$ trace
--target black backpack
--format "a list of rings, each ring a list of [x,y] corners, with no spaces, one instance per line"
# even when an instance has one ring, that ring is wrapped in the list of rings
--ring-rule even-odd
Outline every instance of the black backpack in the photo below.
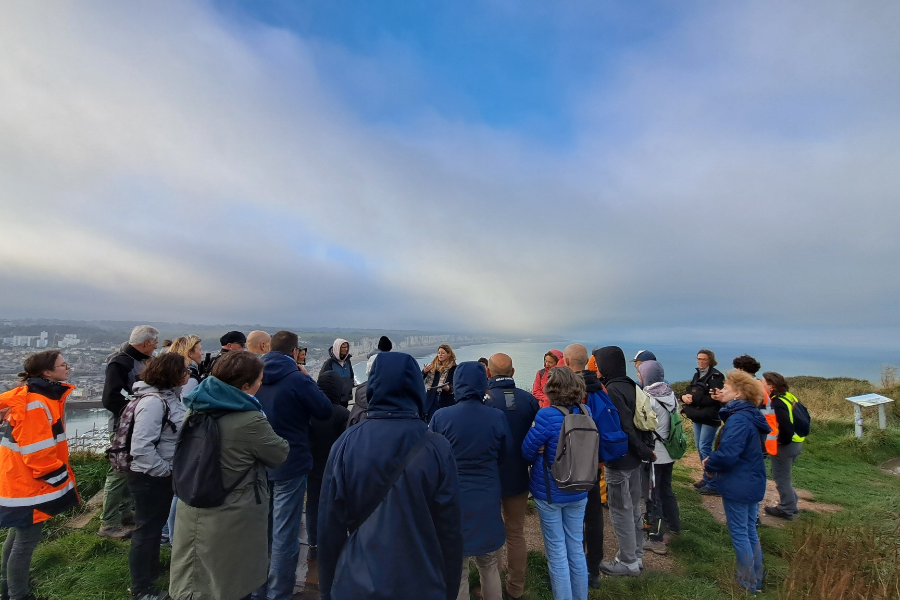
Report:
[[[221,443],[217,419],[229,411],[191,412],[182,424],[173,458],[172,479],[174,493],[184,503],[197,508],[210,508],[222,505],[226,498],[245,478],[254,467],[255,463],[243,473],[232,486],[224,488],[221,465]]]

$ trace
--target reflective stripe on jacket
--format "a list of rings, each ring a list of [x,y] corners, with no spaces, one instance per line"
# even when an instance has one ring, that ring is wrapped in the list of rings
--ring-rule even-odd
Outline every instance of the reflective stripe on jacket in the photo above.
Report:
[[[79,503],[74,475],[69,464],[68,448],[63,419],[65,401],[74,386],[33,378],[24,385],[0,395],[0,407],[9,409],[0,426],[0,526],[21,527],[43,522]]]
[[[785,392],[782,396],[778,396],[784,403],[787,406],[789,418],[792,425],[794,424],[793,409],[793,404],[799,401],[794,395],[789,392]],[[804,442],[805,438],[794,433],[791,441],[800,443]]]
[[[757,379],[765,395],[764,403],[760,404],[759,409],[765,419],[771,430],[767,435],[765,441],[765,451],[770,456],[776,456],[778,452],[778,425],[774,407],[770,396],[764,382],[761,380]]]

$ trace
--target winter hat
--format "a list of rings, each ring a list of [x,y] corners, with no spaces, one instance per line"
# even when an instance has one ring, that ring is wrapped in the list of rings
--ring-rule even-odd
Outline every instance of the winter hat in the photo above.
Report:
[[[643,389],[659,382],[664,381],[664,370],[661,364],[653,359],[641,362],[637,369],[640,374],[640,376]]]
[[[388,352],[392,350],[393,345],[390,339],[386,336],[381,336],[379,340],[376,348],[382,352]]]
[[[243,345],[246,344],[246,336],[242,332],[238,331],[230,331],[222,336],[220,339],[220,345],[224,346],[231,343],[238,343]]]

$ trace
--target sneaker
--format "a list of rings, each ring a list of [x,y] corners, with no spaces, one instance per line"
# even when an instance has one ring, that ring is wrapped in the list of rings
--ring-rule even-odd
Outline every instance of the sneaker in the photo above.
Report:
[[[312,545],[310,546],[309,546],[307,559],[310,560],[317,560],[317,554],[318,556],[317,547],[318,546]]]
[[[764,506],[764,512],[769,515],[778,518],[790,521],[793,520],[794,515],[787,513],[781,509],[777,507]]]
[[[646,551],[652,552],[659,555],[666,555],[670,552],[668,548],[663,541],[646,540],[643,545],[643,549]]]
[[[631,567],[617,560],[612,561],[605,561],[601,562],[600,569],[603,573],[609,576],[631,576],[636,577],[641,575],[640,567],[638,565]]]
[[[170,600],[170,597],[166,591],[152,591],[141,594],[136,595],[132,595],[133,600]]]
[[[693,483],[693,485],[695,489],[699,489],[705,486],[706,486],[706,484],[705,480],[701,479],[702,480]]]
[[[589,587],[593,589],[600,589],[600,578],[599,574],[589,574]]]
[[[101,537],[113,539],[126,539],[131,537],[132,531],[131,529],[123,526],[109,525],[102,525],[96,534]]]
[[[719,492],[715,489],[711,488],[708,486],[704,486],[700,488],[699,487],[698,491],[701,495],[716,496],[720,496]]]

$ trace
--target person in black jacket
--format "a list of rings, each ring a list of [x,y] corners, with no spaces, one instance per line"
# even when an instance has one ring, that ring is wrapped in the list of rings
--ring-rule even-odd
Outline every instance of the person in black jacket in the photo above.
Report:
[[[765,506],[764,511],[771,516],[791,521],[798,512],[798,497],[792,485],[792,466],[801,453],[804,439],[796,434],[793,416],[793,406],[798,400],[789,390],[789,385],[784,377],[776,372],[764,372],[763,378],[773,405],[778,428],[777,443],[777,453],[771,457],[772,469],[772,476],[779,494],[779,503],[775,506]]]
[[[313,462],[312,468],[308,476],[308,482],[306,506],[307,526],[309,548],[308,559],[317,559],[317,527],[319,499],[325,467],[330,451],[334,443],[347,428],[350,411],[341,404],[343,396],[343,383],[339,374],[333,371],[320,372],[317,383],[319,387],[332,403],[330,419],[311,419],[309,437]]]
[[[110,435],[114,436],[119,417],[128,403],[127,399],[145,364],[151,357],[158,344],[159,330],[148,325],[134,327],[127,344],[122,350],[111,357],[107,365],[105,382],[102,398],[103,406],[111,413],[109,425]],[[122,539],[130,536],[131,530],[124,526],[133,519],[132,503],[128,485],[127,474],[109,470],[104,487],[104,501],[98,536]]]
[[[418,365],[411,356],[401,353],[383,353],[375,362],[367,385],[368,419],[348,429],[335,443],[326,465],[320,498],[318,542],[320,594],[323,600],[365,599],[370,600],[453,600],[458,594],[463,553],[463,547],[457,466],[450,443],[444,437],[427,432],[421,417],[425,407],[425,393]],[[398,477],[392,487],[389,478],[397,472]],[[416,455],[407,456],[418,447]]]
[[[512,440],[512,448],[505,461],[500,467],[501,504],[506,535],[507,561],[506,591],[509,598],[517,599],[523,596],[526,575],[527,549],[524,534],[525,519],[529,489],[529,466],[522,455],[522,444],[539,409],[539,403],[533,395],[524,390],[517,388],[513,377],[515,373],[511,359],[507,354],[497,353],[488,358],[488,399],[485,404],[503,411],[508,423]]]
[[[636,403],[636,383],[626,375],[626,360],[622,349],[616,346],[606,346],[593,352],[601,378],[613,403],[618,411],[622,429],[628,438],[628,453],[620,459],[606,464],[607,493],[611,520],[619,545],[619,551],[615,560],[601,562],[600,569],[608,575],[622,575],[637,576],[641,574],[644,541],[641,499],[641,463],[655,460],[652,433],[637,430],[634,425],[634,415]]]
[[[688,393],[682,396],[682,414],[693,422],[695,441],[701,461],[711,454],[714,439],[721,422],[718,415],[722,405],[710,394],[715,390],[720,390],[724,386],[725,376],[715,368],[717,364],[714,352],[702,348],[697,354],[698,367],[688,387]],[[700,481],[694,484],[701,493],[715,495],[717,483],[704,474]]]

